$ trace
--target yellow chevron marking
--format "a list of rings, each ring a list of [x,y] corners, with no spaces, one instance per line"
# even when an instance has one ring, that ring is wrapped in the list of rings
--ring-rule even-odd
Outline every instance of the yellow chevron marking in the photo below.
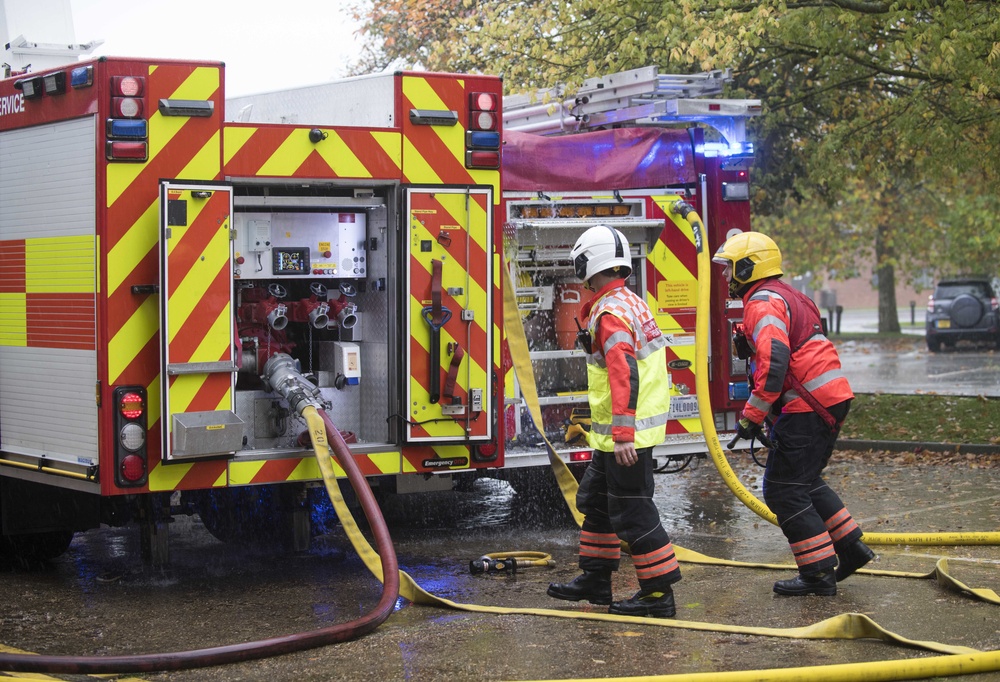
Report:
[[[157,373],[154,378],[146,388],[147,392],[148,413],[149,427],[155,426],[159,419],[161,414],[161,384],[160,379],[161,375]]]
[[[154,202],[110,250],[107,259],[107,271],[109,296],[117,291],[125,280],[129,276],[148,253],[158,246],[158,202]]]
[[[25,239],[25,293],[94,293],[96,289],[96,270],[95,237],[90,235],[44,238],[33,238]]]
[[[220,172],[220,143],[221,133],[216,131],[208,141],[182,170],[178,175],[179,178],[212,179],[216,178]]]
[[[230,485],[248,485],[263,467],[266,462],[265,460],[257,460],[259,461],[241,462],[230,462],[228,467],[229,471],[229,479]]]
[[[228,477],[228,471],[223,471],[220,475],[212,485],[214,487],[224,487],[227,485]]]
[[[401,452],[396,451],[394,452],[386,452],[369,454],[368,457],[383,474],[390,474],[401,473],[402,469],[401,464],[402,456]]]
[[[441,184],[441,179],[437,174],[432,166],[416,149],[408,139],[404,137],[403,144],[403,153],[405,172],[408,180],[414,183],[437,184]]]
[[[202,255],[203,259],[198,259],[192,266],[170,296],[168,302],[169,328],[169,342],[173,341],[184,323],[193,313],[214,281],[217,274],[229,260],[227,224],[218,228],[227,230],[225,235],[216,234],[206,247]],[[183,233],[168,241],[168,251],[172,252],[183,238]],[[204,204],[191,202],[194,208],[200,211]],[[189,215],[189,225],[193,225],[197,217]],[[220,242],[224,235],[227,240],[224,245]]]
[[[27,347],[26,293],[0,293],[0,346],[6,346]]]
[[[402,87],[404,94],[417,109],[443,110],[451,109],[436,93],[426,78],[409,76],[403,78]],[[455,159],[464,165],[465,141],[465,122],[459,121],[458,125],[450,126],[430,126],[431,130],[442,140]],[[405,162],[409,167],[409,157],[405,157]]]
[[[402,152],[401,145],[402,135],[395,132],[380,132],[376,131],[371,133],[373,138],[391,159],[395,165],[398,171],[402,165]]]
[[[242,148],[258,129],[253,127],[247,127],[225,126],[224,131],[223,147],[224,153],[224,164],[228,164],[232,159]]]
[[[190,375],[180,375],[175,377],[169,387],[169,406],[170,414],[176,414],[187,412],[189,406],[200,389],[207,379],[207,375],[195,374]]]
[[[114,385],[119,379],[120,375],[142,349],[157,332],[159,328],[159,317],[158,298],[150,295],[109,342],[108,353],[108,382]]]
[[[415,473],[417,470],[413,465],[408,459],[404,458],[402,462],[402,473]]]
[[[368,178],[372,177],[371,173],[349,147],[345,144],[343,140],[334,130],[330,130],[328,139],[321,145],[317,147],[319,154],[328,164],[339,177],[347,177]]]
[[[322,477],[318,464],[315,457],[307,457],[302,459],[292,472],[288,476],[286,480],[314,480]]]
[[[219,67],[198,67],[169,97],[181,99],[206,100],[220,87]],[[149,118],[148,128],[149,136],[149,161],[153,160],[173,138],[187,121],[187,117],[162,116],[157,110]],[[107,206],[110,207],[135,180],[148,164],[148,160],[146,163],[116,163],[107,165]],[[155,69],[151,67],[150,74]]]
[[[163,491],[176,489],[185,475],[193,468],[194,463],[179,463],[166,466],[158,462],[156,462],[149,474],[148,478],[150,491]]]
[[[307,131],[296,131],[286,139],[262,166],[258,172],[259,175],[291,176],[316,147],[308,142]]]
[[[228,355],[231,347],[232,334],[231,325],[231,309],[227,305],[219,314],[216,319],[187,362],[214,362]]]

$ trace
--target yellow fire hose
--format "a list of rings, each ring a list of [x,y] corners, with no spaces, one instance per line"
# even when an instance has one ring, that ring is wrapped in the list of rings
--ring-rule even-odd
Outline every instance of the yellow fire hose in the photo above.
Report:
[[[808,626],[793,628],[751,627],[678,620],[659,619],[577,611],[567,611],[548,609],[500,607],[458,603],[429,593],[404,571],[400,570],[400,595],[414,603],[480,613],[532,615],[569,619],[580,619],[725,633],[768,636],[797,639],[878,639],[888,643],[942,653],[975,657],[983,653],[973,648],[930,641],[908,639],[885,629],[864,614],[852,613],[839,615]],[[334,461],[326,441],[326,430],[322,419],[311,406],[303,414],[308,423],[315,453],[328,495],[341,523],[353,546],[372,574],[380,580],[384,579],[378,555],[360,530],[340,492]]]
[[[400,595],[414,603],[482,613],[534,615],[558,618],[580,619],[715,632],[801,639],[844,639],[873,638],[889,643],[951,655],[927,664],[922,661],[887,662],[895,670],[916,670],[922,675],[931,674],[940,675],[956,669],[982,671],[1000,670],[1000,652],[980,652],[972,648],[929,641],[908,639],[885,629],[863,614],[854,613],[842,614],[806,627],[792,628],[762,628],[679,620],[656,619],[562,610],[500,607],[464,604],[438,597],[426,591],[407,572],[399,571]],[[337,473],[327,442],[324,421],[311,407],[302,412],[309,425],[315,453],[327,492],[343,527],[355,549],[373,575],[384,581],[378,555],[361,532],[343,499],[336,479]],[[550,456],[562,489],[568,492],[576,488],[577,484],[563,462],[551,449]],[[857,677],[844,676],[847,672],[839,669],[827,676],[818,673],[822,668],[810,669],[808,679],[906,679],[913,676]],[[854,670],[869,676],[871,670],[886,668],[875,664],[855,664]],[[747,671],[729,679],[761,679],[761,671]],[[696,553],[684,551],[687,560],[702,558]],[[712,563],[738,564],[724,561],[707,559]],[[506,306],[508,314],[516,311],[516,306]],[[778,671],[764,671],[769,679]],[[716,673],[712,673],[714,679],[721,679]],[[513,295],[508,282],[508,295]],[[512,328],[515,335],[519,325]]]
[[[696,379],[699,413],[703,432],[712,460],[727,486],[746,506],[762,518],[776,525],[776,517],[763,502],[758,499],[744,487],[731,467],[723,451],[716,431],[709,397],[708,374],[708,350],[711,261],[700,217],[683,202],[677,201],[668,207],[661,203],[661,208],[688,223],[694,233],[697,252],[698,286],[698,298],[695,342],[697,375]],[[864,541],[871,544],[890,545],[1000,545],[1000,532],[899,533],[866,533],[862,536]]]

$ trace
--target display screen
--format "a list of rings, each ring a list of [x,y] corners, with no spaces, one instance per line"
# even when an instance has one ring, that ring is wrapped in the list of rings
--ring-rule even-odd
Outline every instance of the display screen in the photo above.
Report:
[[[308,247],[286,247],[272,249],[273,259],[273,275],[303,275],[309,273],[309,251]]]

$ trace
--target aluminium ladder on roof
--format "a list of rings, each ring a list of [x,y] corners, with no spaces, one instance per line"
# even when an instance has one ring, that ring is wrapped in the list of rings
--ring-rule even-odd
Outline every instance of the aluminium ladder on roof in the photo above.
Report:
[[[656,65],[586,80],[571,96],[567,96],[562,86],[527,95],[510,95],[504,98],[504,129],[546,135],[625,125],[654,125],[684,121],[702,122],[715,127],[731,144],[746,141],[746,119],[760,114],[760,99],[705,99],[709,95],[721,94],[724,84],[732,80],[731,70],[716,70],[690,75],[660,74]]]

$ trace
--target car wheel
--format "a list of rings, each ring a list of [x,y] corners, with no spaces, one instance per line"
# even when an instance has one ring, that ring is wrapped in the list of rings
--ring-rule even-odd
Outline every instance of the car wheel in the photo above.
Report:
[[[941,342],[936,339],[928,339],[927,344],[929,351],[936,353],[941,351]]]
[[[956,326],[966,328],[976,325],[982,317],[984,310],[982,303],[976,298],[968,294],[962,294],[954,299],[950,309],[949,315],[952,321]]]

